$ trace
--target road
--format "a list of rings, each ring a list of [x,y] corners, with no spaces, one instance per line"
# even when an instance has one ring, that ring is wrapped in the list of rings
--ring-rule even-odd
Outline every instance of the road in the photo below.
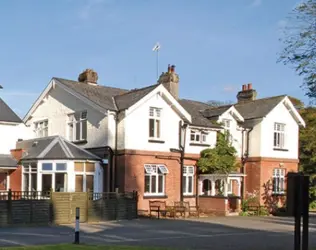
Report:
[[[165,248],[170,247],[181,249],[213,249],[226,250],[230,249],[239,250],[250,250],[273,249],[284,250],[293,249],[293,239],[294,223],[292,218],[276,217],[212,217],[208,218],[177,220],[140,219],[131,221],[110,222],[95,224],[80,224],[80,239],[82,243],[90,244],[121,245],[138,245],[157,246]],[[0,229],[0,247],[11,246],[22,246],[44,244],[72,243],[74,239],[74,225],[68,225],[66,226],[39,227],[3,228]],[[312,216],[310,220],[310,247],[316,247],[316,217]]]

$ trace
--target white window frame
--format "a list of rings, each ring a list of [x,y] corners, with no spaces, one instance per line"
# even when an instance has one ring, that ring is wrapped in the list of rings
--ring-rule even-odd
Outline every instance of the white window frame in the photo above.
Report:
[[[83,192],[87,192],[87,181],[86,183],[87,176],[93,176],[94,188],[93,193],[96,188],[95,182],[96,183],[95,179],[96,177],[95,172],[89,172],[91,171],[87,172],[86,169],[86,163],[88,162],[82,161],[74,161],[74,163],[77,162],[79,163],[83,163],[84,167],[83,171],[75,171],[75,176],[78,175],[82,175],[83,177]],[[96,166],[94,162],[95,170],[96,172]]]
[[[200,131],[195,129],[191,129],[190,132],[190,142],[195,143],[203,144],[207,143],[207,141],[208,133],[204,131]]]
[[[26,164],[22,165],[22,191],[28,191],[28,192],[33,191],[37,191],[39,190],[38,183],[39,174],[38,171],[38,164],[36,164],[36,167],[32,167],[31,164],[31,163]],[[32,174],[37,174],[37,178],[36,183],[37,181],[36,187],[37,185],[37,190],[32,190],[31,188],[32,178]],[[28,179],[29,181],[28,185],[27,190],[25,190],[25,175],[28,175]],[[26,166],[27,164],[27,168]]]
[[[227,194],[232,194],[233,192],[233,180],[231,179],[229,179],[227,185]]]
[[[43,119],[45,120],[42,120],[34,122],[34,131],[36,135],[37,138],[47,137],[48,135],[48,119]]]
[[[87,120],[87,112],[85,109],[84,111],[80,111],[68,114],[67,130],[68,132],[68,139],[73,142],[78,142],[82,141],[87,140],[88,127]],[[79,123],[80,124],[80,128],[79,139],[76,138],[76,132],[77,126],[75,126]],[[86,135],[84,139],[83,132],[83,123],[86,122]],[[76,115],[79,115],[79,120],[76,120]],[[72,126],[72,131],[71,130],[71,124]],[[72,135],[71,136],[71,131],[72,133]]]
[[[285,180],[286,170],[283,168],[275,168],[273,169],[272,184],[272,193],[275,194],[284,194],[285,192]]]
[[[161,164],[145,164],[144,167],[144,196],[161,196],[165,195],[165,188],[166,174],[170,173],[169,172],[168,168],[165,165]],[[155,186],[156,192],[152,192],[152,182],[154,176],[156,180],[156,184]],[[146,192],[146,176],[149,176],[149,192]],[[159,176],[162,176],[162,192],[159,192]]]
[[[149,138],[152,139],[161,139],[161,119],[162,109],[160,108],[154,107],[150,107],[149,110]],[[154,134],[152,137],[151,132],[151,124],[150,120],[154,120],[154,126],[153,131],[154,129]],[[157,124],[158,122],[158,126]]]
[[[224,129],[229,130],[231,129],[231,124],[232,120],[228,119],[222,119],[222,121]]]
[[[184,166],[183,171],[183,186],[184,184],[183,191],[183,195],[187,196],[189,195],[193,195],[194,193],[194,181],[195,183],[194,176],[195,176],[194,171],[194,166]],[[191,193],[189,190],[189,179],[192,178],[191,187]]]
[[[284,149],[285,147],[285,133],[286,125],[282,123],[276,123],[278,122],[274,123],[273,143],[274,148],[280,149]]]

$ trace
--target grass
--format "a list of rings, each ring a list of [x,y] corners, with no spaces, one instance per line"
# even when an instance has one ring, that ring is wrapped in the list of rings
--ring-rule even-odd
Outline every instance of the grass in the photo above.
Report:
[[[22,249],[29,250],[76,250],[80,249],[91,250],[123,250],[158,250],[167,249],[165,248],[145,247],[141,247],[121,246],[99,246],[87,245],[81,244],[83,245],[65,244],[61,244],[59,245],[55,245],[37,246],[17,247],[10,247],[0,248],[0,249],[15,250],[24,250]]]

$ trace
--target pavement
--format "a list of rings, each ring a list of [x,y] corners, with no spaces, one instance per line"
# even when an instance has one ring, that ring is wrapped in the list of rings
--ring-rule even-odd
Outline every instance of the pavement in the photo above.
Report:
[[[80,224],[80,242],[86,244],[111,245],[155,246],[164,248],[189,249],[211,249],[226,250],[230,249],[239,250],[251,250],[272,249],[284,250],[293,249],[294,229],[294,218],[282,217],[237,217],[217,217],[177,220],[169,219],[141,219],[126,221],[109,222],[94,224]],[[11,246],[22,246],[48,244],[71,243],[74,241],[74,225],[65,225],[63,226],[29,227],[20,227],[0,228],[0,248]],[[310,216],[309,237],[310,247],[316,247],[316,216]]]

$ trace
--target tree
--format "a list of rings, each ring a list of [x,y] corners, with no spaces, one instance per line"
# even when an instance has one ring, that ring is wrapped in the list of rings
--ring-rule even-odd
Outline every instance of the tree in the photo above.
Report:
[[[293,65],[298,75],[303,76],[303,84],[300,86],[305,88],[307,92],[306,95],[312,99],[316,99],[316,0],[306,0],[306,1],[297,5],[292,12],[289,18],[289,26],[285,31],[285,35],[284,39],[279,39],[284,43],[284,47],[278,60],[278,62],[282,62],[286,65],[288,64]]]
[[[312,184],[310,190],[310,199],[312,207],[316,207],[316,203],[314,202],[316,198],[316,190],[315,186],[316,176],[316,107],[307,107],[299,111],[306,124],[306,127],[300,130],[300,140],[299,144],[300,156],[299,154],[300,162],[300,170],[306,174],[310,175],[310,179]]]
[[[238,165],[236,163],[236,155],[237,151],[231,143],[229,137],[230,139],[228,132],[222,133],[219,132],[217,135],[217,142],[215,147],[206,149],[201,151],[200,155],[200,159],[198,160],[197,165],[202,173],[207,173],[211,174],[215,173],[224,174],[228,174],[233,171],[237,169]]]

